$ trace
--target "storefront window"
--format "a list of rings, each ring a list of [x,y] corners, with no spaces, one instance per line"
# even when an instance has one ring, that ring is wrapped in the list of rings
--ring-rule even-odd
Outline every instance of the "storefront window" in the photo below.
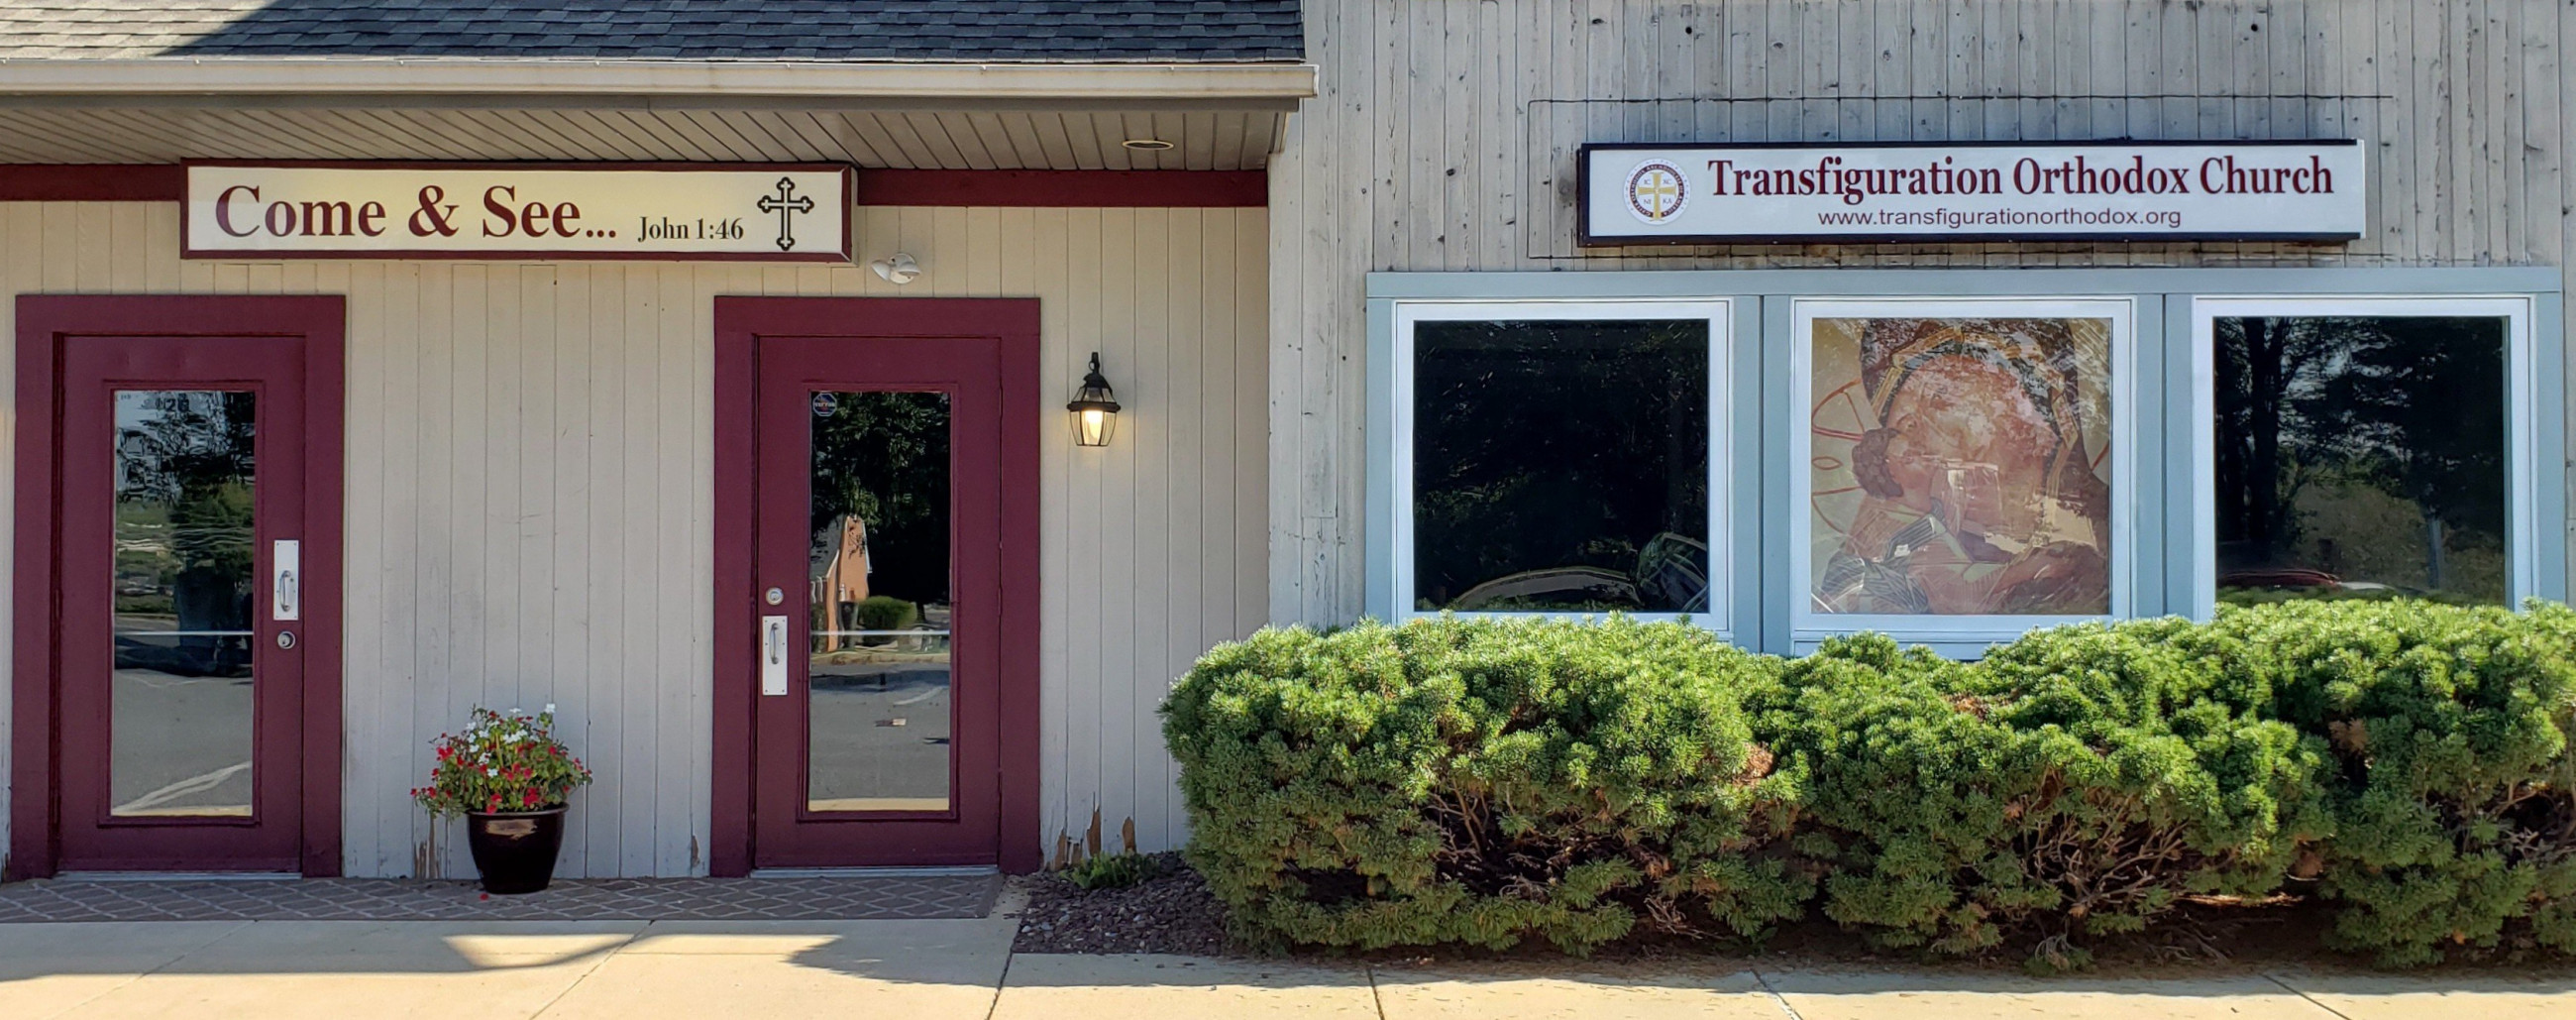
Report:
[[[2008,622],[2015,629],[2040,620],[2104,616],[2120,612],[2121,467],[2114,450],[2119,411],[2116,364],[2128,320],[2127,302],[1949,301],[1801,301],[1801,392],[1806,403],[1798,505],[1804,519],[1802,620],[1816,628],[1944,632]]]
[[[1409,526],[1405,603],[1414,612],[1632,613],[1706,616],[1715,612],[1712,493],[1715,407],[1721,406],[1716,349],[1724,318],[1705,305],[1659,308],[1649,303],[1600,313],[1577,307],[1438,308],[1408,321]]]
[[[2203,324],[2211,375],[2208,463],[2216,603],[2246,604],[2280,600],[2418,597],[2447,602],[2502,604],[2510,598],[2508,387],[2513,319],[2510,314],[2439,314],[2447,309],[2366,300],[2355,304],[2241,309],[2252,314],[2213,314]]]
[[[2555,270],[1789,270],[1588,274],[1372,274],[1366,611],[1391,620],[1437,612],[1686,617],[1745,647],[1792,655],[1864,630],[1965,658],[2036,628],[2295,599],[2418,598],[2479,606],[2564,598],[2566,461]],[[2258,296],[2209,293],[2216,286],[2283,289]]]

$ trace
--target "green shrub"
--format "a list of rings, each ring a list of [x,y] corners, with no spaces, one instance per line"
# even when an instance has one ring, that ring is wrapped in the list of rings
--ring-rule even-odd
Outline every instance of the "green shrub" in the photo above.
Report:
[[[1392,627],[1370,623],[1329,634],[1275,628],[1212,651],[1180,682],[1162,708],[1195,833],[1187,855],[1228,907],[1237,935],[1256,944],[1298,943],[1366,949],[1447,942],[1501,949],[1535,936],[1578,954],[1642,928],[1683,934],[1751,936],[1800,913],[1810,887],[1777,845],[1790,814],[1738,707],[1737,691],[1769,681],[1770,661],[1720,645],[1702,631],[1681,624],[1494,622],[1439,619]]]
[[[1061,874],[1070,882],[1083,890],[1129,887],[1160,875],[1160,867],[1153,857],[1129,851],[1088,857],[1064,869]]]
[[[2325,847],[2320,889],[2342,906],[2327,938],[2335,947],[2375,953],[2386,966],[2438,961],[2447,946],[2517,949],[2506,940],[2576,953],[2576,763],[2567,752],[2576,695],[2576,615],[2565,606],[2537,605],[2522,614],[2416,603],[2287,604],[2223,614],[2211,629],[2252,651],[2247,670],[2277,688],[2281,718],[2329,741],[2338,769],[2336,835]]]
[[[2338,904],[2327,942],[2399,966],[2435,961],[2453,946],[2506,955],[2576,947],[2576,610],[2539,604],[2522,613],[2412,601],[2342,600],[2223,608],[2211,625],[2166,618],[2035,631],[1962,665],[1872,634],[1830,641],[1816,654],[1789,662],[1728,649],[1689,626],[1430,620],[1336,631],[1270,630],[1212,651],[1176,688],[1162,710],[1195,832],[1188,852],[1247,941],[1367,948],[1445,943],[1501,948],[1535,936],[1577,953],[1640,930],[1700,937],[1755,937],[1816,899],[1822,915],[1887,945],[1957,955],[2028,944],[2039,968],[2083,966],[2090,940],[2142,930],[2188,898],[2316,894]]]
[[[1809,821],[1798,845],[1826,865],[1823,912],[1885,945],[1965,955],[2012,940],[2035,941],[2034,966],[2058,970],[2088,963],[2085,936],[2138,931],[2187,896],[2261,896],[2277,889],[2302,842],[2328,827],[2319,784],[2323,745],[2263,716],[2269,697],[2226,681],[2225,652],[2176,619],[2042,630],[1993,649],[1983,662],[1962,666],[1872,635],[1829,641],[1818,653],[1788,665],[1783,685],[1762,697],[1757,732],[1781,751],[1783,774],[1800,784]]]
[[[857,621],[864,630],[901,630],[910,628],[920,621],[919,606],[913,602],[892,596],[874,595],[857,603],[855,611]]]

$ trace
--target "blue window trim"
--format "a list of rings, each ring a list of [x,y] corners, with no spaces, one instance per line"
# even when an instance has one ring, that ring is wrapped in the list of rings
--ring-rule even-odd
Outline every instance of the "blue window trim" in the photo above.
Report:
[[[2532,307],[2533,458],[2533,507],[2532,595],[2564,601],[2568,592],[2567,346],[2561,271],[2552,267],[2368,267],[2362,268],[2090,269],[1877,269],[1435,273],[1379,272],[1367,276],[1365,611],[1374,618],[1395,618],[1394,517],[1395,305],[1400,301],[1485,301],[1678,298],[1723,299],[1733,301],[1736,464],[1749,485],[1732,486],[1733,593],[1731,629],[1739,643],[1768,652],[1804,651],[1791,629],[1789,606],[1790,425],[1799,409],[1791,398],[1791,300],[1798,298],[1940,296],[1957,297],[2122,297],[2136,301],[2135,489],[2133,614],[2192,611],[2198,575],[2189,502],[2195,484],[2189,409],[2193,298],[2322,296],[2529,297]],[[1982,642],[1943,642],[1933,646],[1944,653],[1975,654]]]

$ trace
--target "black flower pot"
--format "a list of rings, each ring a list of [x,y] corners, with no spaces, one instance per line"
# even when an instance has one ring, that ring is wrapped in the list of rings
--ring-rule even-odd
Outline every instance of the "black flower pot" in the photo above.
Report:
[[[532,812],[467,813],[467,829],[470,852],[480,874],[484,891],[498,895],[533,893],[548,888],[561,845],[566,806],[560,805]]]

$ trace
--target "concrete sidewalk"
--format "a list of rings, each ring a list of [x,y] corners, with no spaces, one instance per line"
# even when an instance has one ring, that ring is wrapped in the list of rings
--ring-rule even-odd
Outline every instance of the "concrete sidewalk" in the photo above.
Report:
[[[2206,971],[2172,979],[2048,979],[1897,972],[1515,964],[1424,968],[1135,956],[1011,955],[1013,918],[823,922],[120,922],[0,925],[0,1018],[396,1018],[883,1017],[892,1020],[1014,1020],[1335,1017],[1428,1020],[1495,1018],[1822,1020],[1883,1017],[2346,1018],[2350,1020],[2562,1018],[2576,1012],[2576,972],[2534,977]]]

